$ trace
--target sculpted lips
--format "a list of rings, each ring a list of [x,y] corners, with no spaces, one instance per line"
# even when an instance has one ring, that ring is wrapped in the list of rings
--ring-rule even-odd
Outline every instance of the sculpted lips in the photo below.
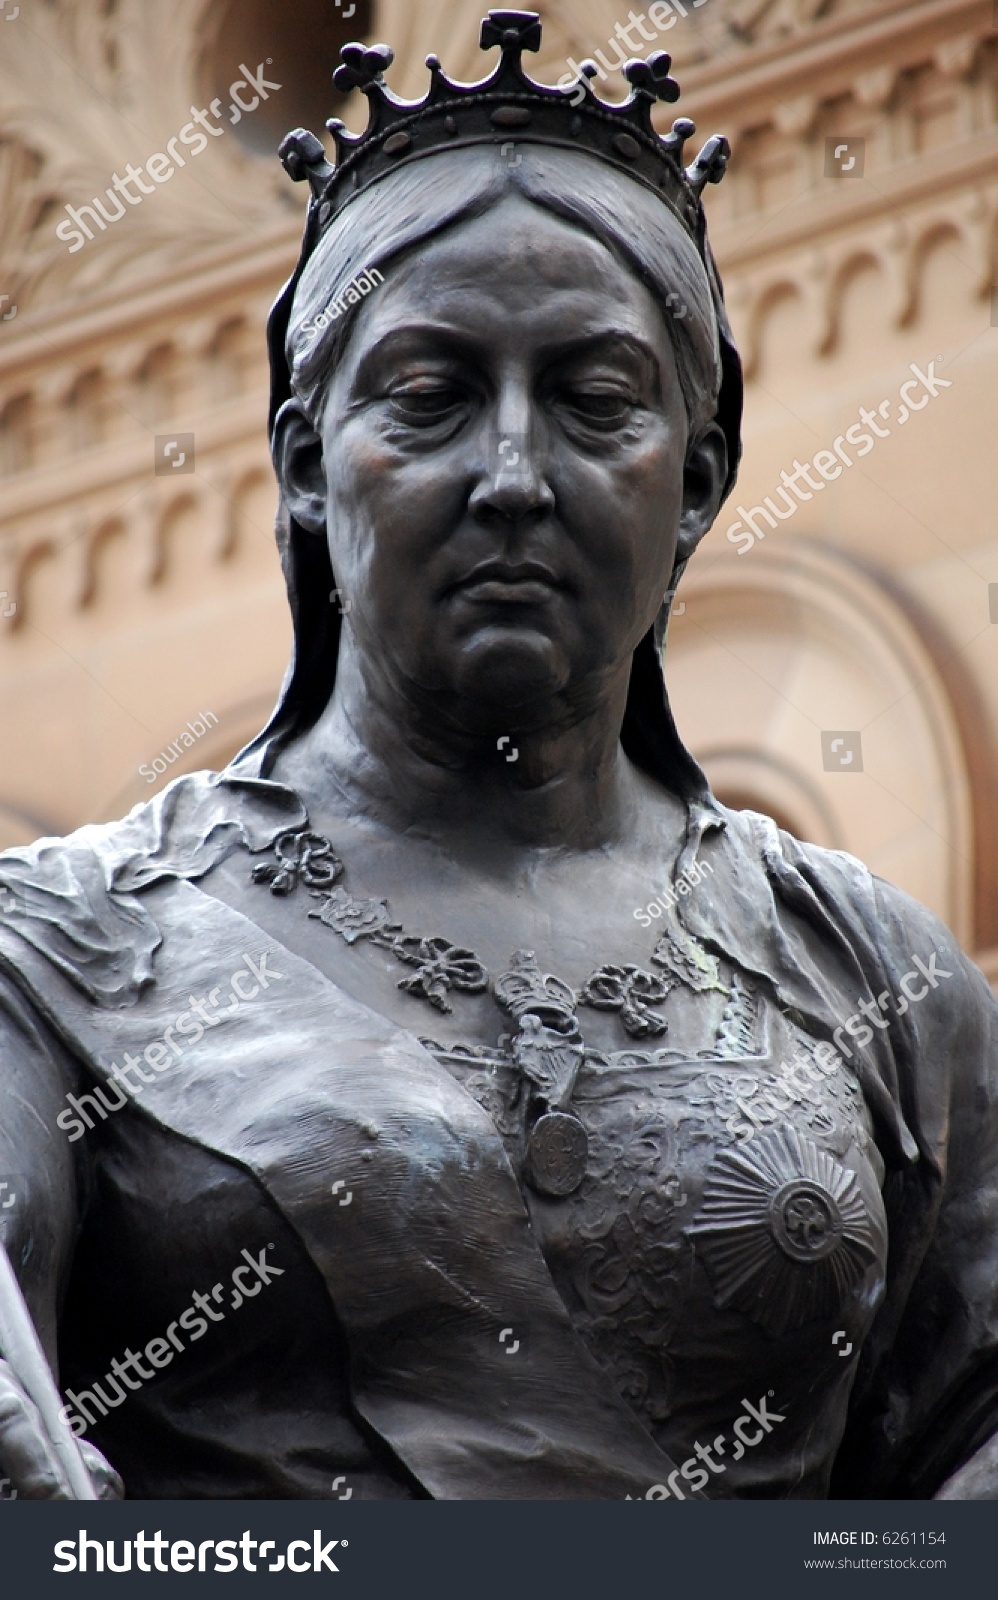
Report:
[[[543,603],[549,600],[554,592],[564,587],[548,567],[535,561],[513,563],[491,560],[474,568],[470,574],[453,585],[451,591],[473,601],[527,604]]]

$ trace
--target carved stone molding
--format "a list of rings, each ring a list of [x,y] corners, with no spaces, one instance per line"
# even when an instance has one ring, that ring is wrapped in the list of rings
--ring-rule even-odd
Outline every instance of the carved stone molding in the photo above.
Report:
[[[879,110],[885,110],[893,98],[899,75],[898,67],[890,63],[883,63],[857,75],[854,84],[854,91],[857,102],[864,107]]]
[[[934,53],[934,61],[944,76],[961,79],[969,76],[973,69],[977,55],[983,41],[978,32],[966,32],[956,37],[942,41],[938,44]]]
[[[742,0],[730,8],[729,26],[732,33],[746,44],[755,44],[797,33],[830,15],[836,8],[836,0]]]
[[[122,0],[113,10],[98,0],[51,0],[32,9],[30,26],[5,28],[0,62],[0,280],[23,291],[31,310],[117,283],[136,285],[189,260],[192,252],[244,233],[248,243],[286,214],[281,171],[248,155],[223,123],[207,149],[161,187],[144,196],[75,253],[55,233],[68,205],[91,205],[131,163],[139,166],[180,134],[196,92],[195,58],[199,23],[210,0],[173,0],[169,7],[142,0]]]
[[[881,273],[885,288],[883,299],[885,325],[916,327],[922,313],[921,293],[926,264],[934,249],[949,239],[955,256],[973,268],[973,292],[985,297],[998,275],[998,183],[989,191],[954,198],[901,219],[886,219],[876,228],[831,239],[823,248],[782,257],[768,269],[727,275],[737,336],[742,338],[746,375],[751,382],[762,366],[768,316],[778,302],[794,295],[807,307],[808,345],[816,357],[828,355],[838,346],[843,300],[858,268],[871,264]]]
[[[806,137],[813,128],[820,104],[818,96],[814,94],[805,94],[776,105],[773,112],[773,122],[779,132],[789,137],[798,138]]]

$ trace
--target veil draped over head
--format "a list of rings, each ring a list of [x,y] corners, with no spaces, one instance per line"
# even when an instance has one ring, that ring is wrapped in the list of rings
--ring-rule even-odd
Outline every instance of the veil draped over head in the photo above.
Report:
[[[388,272],[410,252],[461,221],[485,213],[512,191],[597,238],[645,284],[664,310],[685,401],[690,446],[712,421],[724,432],[729,456],[725,497],[732,489],[740,453],[741,366],[725,313],[721,285],[705,233],[702,210],[696,243],[663,198],[588,153],[517,142],[518,161],[509,162],[498,144],[435,153],[391,173],[351,200],[319,237],[314,205],[310,210],[300,262],[272,309],[268,330],[271,373],[270,438],[282,408],[292,401],[301,406],[319,434],[327,385],[347,343],[358,308],[353,303],[331,318],[325,311],[342,303],[348,285],[369,268]],[[325,710],[335,683],[342,617],[334,598],[336,584],[326,540],[306,531],[292,516],[282,489],[275,527],[293,621],[293,653],[275,710],[267,726],[237,758],[238,768],[266,778],[282,747],[313,725]],[[672,595],[686,563],[678,564],[655,623],[635,649],[621,740],[625,752],[640,768],[684,800],[712,804],[705,775],[679,738],[665,687],[662,657]]]

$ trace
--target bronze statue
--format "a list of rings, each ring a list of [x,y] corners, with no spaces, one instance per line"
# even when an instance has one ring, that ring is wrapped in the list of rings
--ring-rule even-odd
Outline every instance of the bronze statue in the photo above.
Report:
[[[294,657],[272,722],[224,773],[181,778],[125,820],[0,856],[0,1171],[19,1174],[17,1204],[0,1213],[9,1252],[99,1492],[141,1498],[997,1498],[998,1008],[945,926],[851,858],[796,842],[764,817],[719,806],[674,728],[660,665],[673,592],[735,478],[741,376],[703,223],[701,189],[723,175],[728,144],[716,137],[684,168],[689,119],[658,136],[651,108],[678,95],[665,54],[625,67],[632,95],[618,107],[596,97],[587,70],[570,90],[536,86],[521,63],[541,38],[534,13],[490,12],[481,41],[501,56],[483,84],[453,85],[433,57],[427,101],[399,103],[382,81],[392,52],[348,45],[335,81],[369,94],[370,129],[354,139],[335,123],[336,166],[303,130],[281,146],[287,171],[312,187],[302,260],[271,315],[273,453],[281,492],[278,532],[295,628]],[[65,1497],[73,1490],[11,1362],[0,1370],[0,1471],[24,1496]]]

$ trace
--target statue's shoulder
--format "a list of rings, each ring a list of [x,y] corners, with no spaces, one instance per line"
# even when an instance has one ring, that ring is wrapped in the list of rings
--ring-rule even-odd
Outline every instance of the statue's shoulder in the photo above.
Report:
[[[178,777],[153,799],[137,804],[125,817],[105,824],[88,824],[62,837],[42,837],[30,845],[0,852],[0,883],[41,882],[52,875],[100,867],[106,892],[131,893],[166,877],[195,878],[204,874],[234,845],[241,844],[251,851],[266,849],[280,832],[305,826],[306,814],[296,795],[285,786],[229,769],[222,772],[203,771]]]
[[[718,812],[724,821],[726,838],[735,851],[756,861],[776,880],[786,880],[789,874],[798,874],[822,900],[832,895],[839,899],[847,898],[858,906],[874,901],[877,885],[883,883],[861,860],[845,851],[821,846],[798,838],[779,826],[770,816],[749,809],[735,810],[715,801]]]
[[[881,973],[898,987],[906,977],[914,988],[928,984],[928,998],[952,1016],[961,1010],[983,1011],[990,1023],[996,1016],[994,997],[984,976],[965,953],[952,929],[935,913],[904,890],[882,878],[852,854],[800,840],[777,826],[771,818],[749,811],[737,812],[721,807],[735,851],[747,852],[761,865],[779,900],[818,931],[823,920],[845,938],[874,985]]]
[[[229,768],[223,773],[201,772],[179,777],[151,801],[139,805],[117,822],[87,825],[64,837],[43,838],[29,846],[0,853],[0,950],[10,952],[10,936],[26,941],[99,1004],[128,1004],[151,980],[153,954],[161,941],[160,932],[142,901],[143,891],[171,879],[197,881],[238,847],[253,852],[267,849],[282,832],[304,826],[307,818],[299,798],[288,788]]]
[[[43,835],[27,846],[15,846],[0,853],[0,882],[40,882],[57,872],[86,869],[88,863],[113,863],[112,872],[124,862],[156,854],[167,840],[179,842],[180,813],[199,810],[218,782],[220,774],[201,772],[178,778],[160,794],[133,807],[125,816],[106,823],[86,824],[65,835]]]

